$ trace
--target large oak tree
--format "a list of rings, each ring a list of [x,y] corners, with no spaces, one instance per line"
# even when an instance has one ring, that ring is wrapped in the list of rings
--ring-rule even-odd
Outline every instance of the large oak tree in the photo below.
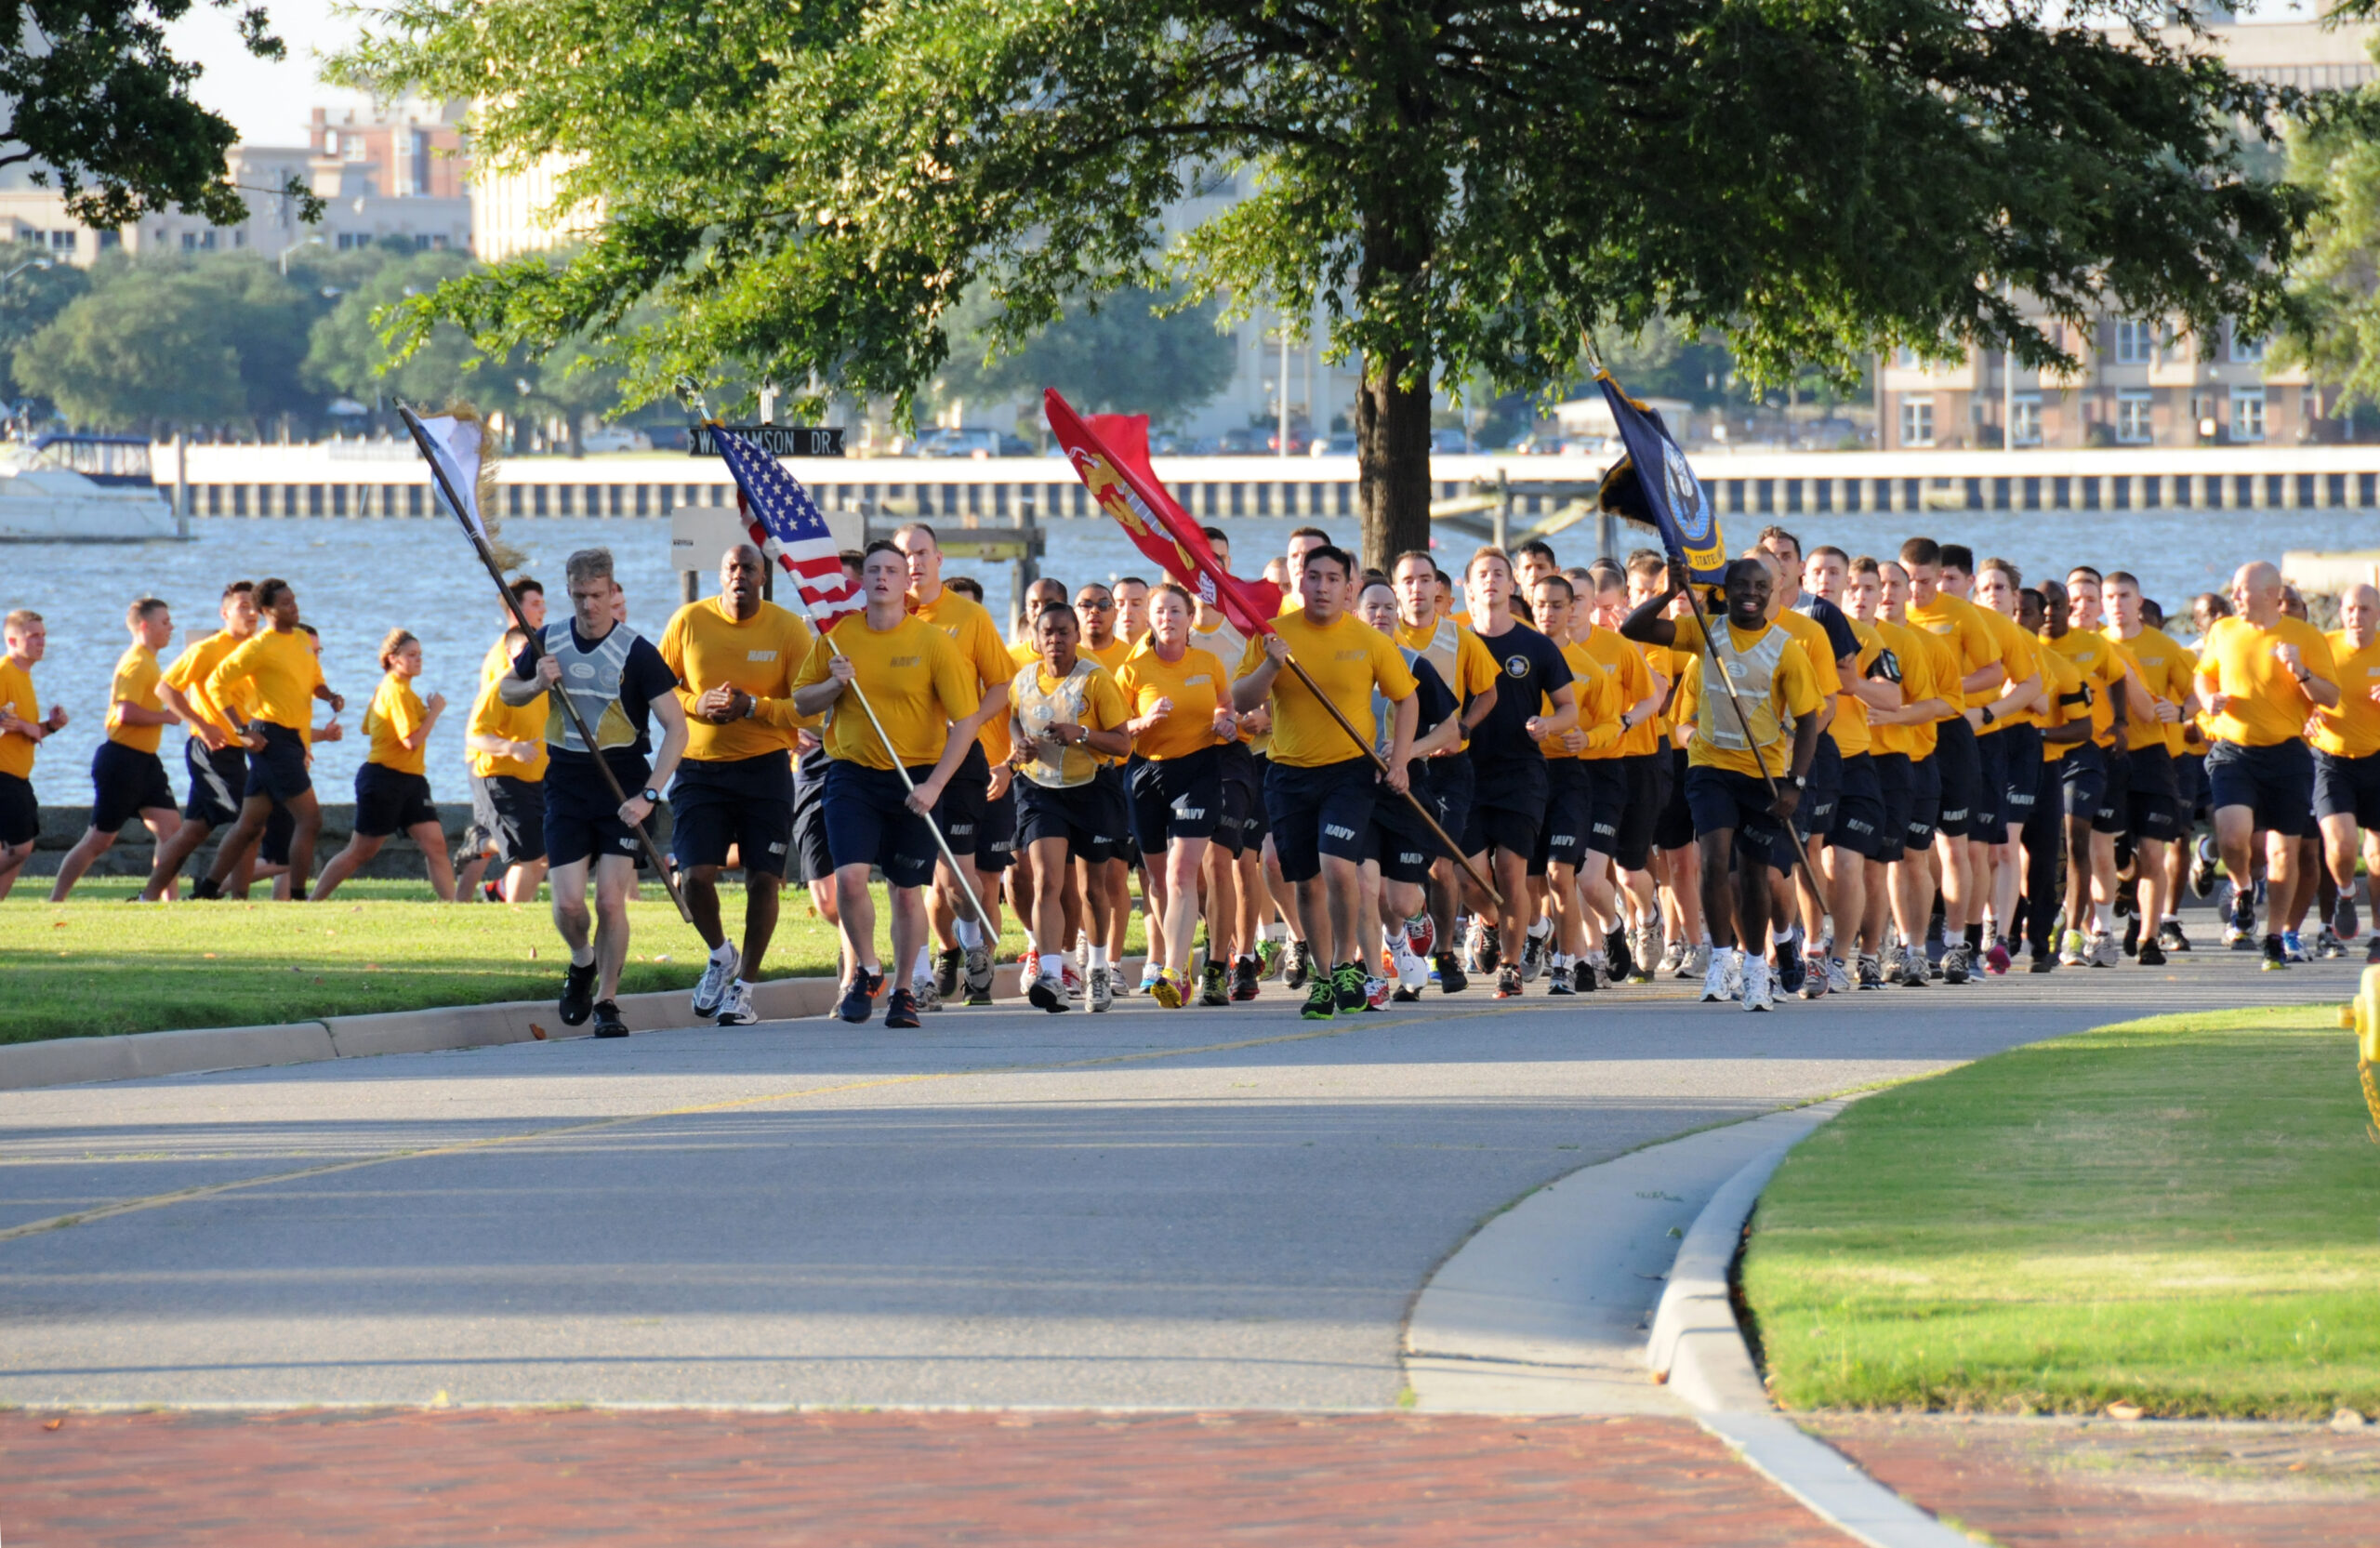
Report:
[[[1084,293],[1177,283],[1236,306],[1327,317],[1329,350],[1363,363],[1357,412],[1365,552],[1373,561],[1426,538],[1431,386],[1448,379],[1530,389],[1568,376],[1586,338],[1632,331],[1657,315],[1725,335],[1742,371],[1773,380],[1810,364],[1846,375],[1875,347],[2009,346],[2036,364],[2057,357],[2011,296],[2076,322],[2109,305],[2149,315],[2267,317],[2310,198],[2255,177],[2241,145],[2271,120],[2274,94],[2231,75],[2151,0],[2064,7],[2054,23],[2033,0],[390,0],[344,67],[350,81],[476,97],[475,153],[498,161],[564,157],[566,205],[602,223],[565,264],[531,258],[446,285],[414,310],[414,326],[449,317],[497,349],[562,338],[658,299],[657,325],[621,337],[632,390],[655,396],[681,372],[906,400],[945,358],[946,313],[976,286],[999,298],[1004,337],[1019,343]],[[1253,194],[1164,245],[1162,218],[1200,179],[1246,177]]]

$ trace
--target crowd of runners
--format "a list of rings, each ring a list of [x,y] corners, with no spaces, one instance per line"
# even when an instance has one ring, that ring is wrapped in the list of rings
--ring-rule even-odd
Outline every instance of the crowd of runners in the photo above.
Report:
[[[2380,856],[2380,591],[2352,588],[2326,635],[2270,563],[2190,601],[2185,646],[2131,574],[2080,565],[2056,578],[1919,536],[1888,556],[1854,555],[1769,526],[1717,583],[1694,586],[1657,552],[1564,568],[1546,542],[1479,549],[1453,575],[1423,549],[1373,571],[1312,526],[1261,565],[1284,596],[1271,631],[1252,640],[1173,581],[1035,582],[1010,639],[921,523],[843,558],[866,602],[826,635],[769,598],[767,561],[750,546],[722,556],[717,595],[678,609],[655,643],[631,629],[607,549],[569,556],[567,614],[549,621],[537,581],[512,583],[518,614],[484,657],[466,736],[474,823],[450,859],[424,763],[444,700],[417,695],[421,643],[401,629],[382,642],[350,840],[312,877],[322,814],[309,772],[312,743],[342,734],[314,637],[286,580],[226,587],[219,628],[162,662],[175,631],[165,602],[134,602],[92,771],[92,821],[54,882],[60,900],[136,815],[157,838],[145,900],[174,898],[182,868],[221,830],[193,899],[242,894],[268,876],[281,896],[326,898],[400,832],[419,844],[439,897],[550,898],[570,957],[561,1019],[624,1037],[616,999],[646,822],[667,800],[669,867],[709,952],[694,1011],[745,1025],[788,878],[841,934],[840,1017],[908,1027],[949,1003],[990,1004],[1003,909],[1023,927],[1025,995],[1043,1011],[1104,1010],[1131,992],[1167,1007],[1256,1000],[1275,979],[1317,1020],[1466,990],[1575,996],[1663,979],[1700,980],[1704,1000],[1766,1012],[1781,999],[2080,968],[2154,967],[2190,948],[2176,905],[2228,878],[2224,942],[2279,970],[2357,937],[2357,860]],[[44,621],[9,612],[0,677],[0,897],[30,854],[39,824],[30,779],[39,743],[69,721],[33,694]],[[187,800],[178,805],[158,747],[171,725],[186,729]],[[747,882],[740,931],[722,919],[719,880],[731,868]],[[1148,949],[1137,982],[1122,973],[1136,894]]]

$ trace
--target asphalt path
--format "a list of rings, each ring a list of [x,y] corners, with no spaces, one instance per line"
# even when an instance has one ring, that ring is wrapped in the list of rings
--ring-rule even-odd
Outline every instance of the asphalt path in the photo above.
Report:
[[[1407,1391],[1399,1343],[1416,1292],[1483,1222],[1555,1177],[1666,1138],[2108,1022],[2172,1010],[2346,999],[2360,962],[2259,973],[2251,956],[2202,949],[2161,970],[2093,970],[1836,997],[1761,1015],[1699,1004],[1686,983],[1499,1003],[1481,991],[1313,1025],[1277,983],[1252,1005],[1166,1012],[1137,998],[1101,1016],[1003,1008],[945,1011],[911,1033],[813,1020],[0,1093],[0,1405],[590,1404],[1384,1409]]]

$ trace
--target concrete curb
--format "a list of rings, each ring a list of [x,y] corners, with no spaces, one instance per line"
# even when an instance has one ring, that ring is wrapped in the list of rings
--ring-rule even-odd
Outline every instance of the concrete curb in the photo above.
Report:
[[[1973,1541],[1868,1476],[1842,1454],[1797,1428],[1770,1404],[1734,1316],[1729,1275],[1746,1224],[1767,1181],[1792,1147],[1841,1110],[1849,1098],[1807,1107],[1812,1121],[1746,1164],[1706,1204],[1685,1237],[1655,1316],[1646,1355],[1649,1365],[1695,1412],[1699,1422],[1731,1446],[1748,1464],[1778,1485],[1816,1515],[1871,1548],[1973,1548]]]
[[[198,1029],[55,1039],[0,1046],[0,1091],[395,1054],[449,1051],[588,1036],[586,1029],[562,1026],[551,999],[350,1016],[261,1026]],[[756,987],[755,1005],[764,1023],[815,1018],[831,1012],[840,986],[830,977],[801,977],[766,981]],[[622,1017],[635,1033],[709,1026],[713,1024],[693,1015],[687,989],[620,996]],[[1017,964],[997,967],[993,991],[996,1000],[1015,1000],[1022,993]],[[1120,965],[1137,973],[1140,959]]]

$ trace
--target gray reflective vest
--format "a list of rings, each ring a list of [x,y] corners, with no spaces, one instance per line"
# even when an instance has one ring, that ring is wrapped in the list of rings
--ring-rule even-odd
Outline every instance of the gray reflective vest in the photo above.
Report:
[[[1011,681],[1011,700],[1017,741],[1033,751],[1033,759],[1020,772],[1042,787],[1063,787],[1089,784],[1095,776],[1102,761],[1086,748],[1069,747],[1059,749],[1046,739],[1051,726],[1057,723],[1087,724],[1091,684],[1104,669],[1089,655],[1078,655],[1076,666],[1067,677],[1047,691],[1040,686],[1041,663],[1028,663]]]
[[[600,748],[632,747],[640,735],[620,702],[622,674],[630,650],[640,637],[625,625],[616,625],[589,650],[578,647],[570,620],[548,623],[542,633],[542,648],[559,662],[562,672],[558,685],[593,734]],[[549,694],[545,740],[549,746],[583,753],[588,751],[557,695]]]
[[[1712,619],[1708,649],[1703,655],[1700,701],[1698,713],[1698,733],[1710,747],[1735,751],[1772,748],[1791,736],[1795,721],[1790,713],[1780,714],[1775,704],[1776,670],[1792,636],[1773,624],[1749,650],[1738,652],[1733,643],[1732,626],[1722,617]],[[1735,689],[1731,703],[1728,683]]]

